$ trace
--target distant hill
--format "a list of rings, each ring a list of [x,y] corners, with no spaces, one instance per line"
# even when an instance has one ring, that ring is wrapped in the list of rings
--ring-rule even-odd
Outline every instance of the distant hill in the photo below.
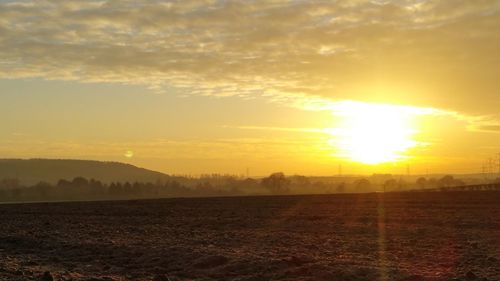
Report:
[[[107,162],[83,160],[67,160],[45,159],[29,159],[25,160],[19,159],[0,159],[0,179],[9,178],[18,178],[22,184],[30,185],[43,181],[51,183],[55,183],[60,179],[65,179],[70,180],[79,176],[90,179],[92,178],[107,183],[114,181],[124,182],[127,181],[132,182],[136,181],[143,182],[155,182],[158,180],[164,180],[170,178],[166,174],[141,168],[128,164],[116,162]]]

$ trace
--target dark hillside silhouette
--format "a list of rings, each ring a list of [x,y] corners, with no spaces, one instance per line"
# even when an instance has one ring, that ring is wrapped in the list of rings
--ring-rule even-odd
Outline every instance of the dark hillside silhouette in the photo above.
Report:
[[[162,173],[141,168],[128,164],[113,162],[107,162],[83,160],[36,159],[23,160],[19,159],[0,159],[0,179],[18,179],[20,183],[27,185],[33,185],[39,182],[57,183],[58,179],[72,179],[76,177],[81,177],[89,179],[93,178],[104,183],[133,181],[144,182],[149,182],[164,181],[169,179],[168,175]]]

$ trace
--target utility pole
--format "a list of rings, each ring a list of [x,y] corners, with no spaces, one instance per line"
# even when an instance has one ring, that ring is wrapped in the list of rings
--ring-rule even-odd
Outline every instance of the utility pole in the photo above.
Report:
[[[486,170],[486,167],[484,163],[483,162],[482,168],[482,172],[481,172],[483,176],[483,178],[486,182],[486,172],[485,174]]]
[[[500,177],[500,152],[498,155],[498,164],[497,162],[498,166],[498,173]]]
[[[246,171],[246,177],[249,178],[249,169],[247,166]]]
[[[341,177],[342,175],[342,164],[339,164],[338,167],[338,176]]]
[[[490,181],[492,177],[494,172],[493,159],[491,158],[489,158],[489,179]]]

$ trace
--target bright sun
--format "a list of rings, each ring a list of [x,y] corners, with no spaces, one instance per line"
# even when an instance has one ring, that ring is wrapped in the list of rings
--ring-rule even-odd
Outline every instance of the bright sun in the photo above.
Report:
[[[415,121],[416,116],[429,113],[427,109],[405,106],[400,106],[381,104],[374,104],[348,101],[335,103],[333,106],[333,113],[338,121],[336,127],[331,129],[332,139],[332,143],[338,151],[341,157],[350,159],[354,161],[366,164],[378,164],[389,162],[397,161],[407,157],[404,153],[409,149],[418,145],[414,137],[417,132]]]

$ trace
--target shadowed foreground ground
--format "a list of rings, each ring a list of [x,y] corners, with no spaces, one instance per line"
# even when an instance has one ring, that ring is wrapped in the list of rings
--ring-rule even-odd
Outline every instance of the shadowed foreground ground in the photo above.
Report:
[[[0,280],[42,280],[43,273],[47,271],[56,280],[320,280],[500,280],[500,192],[454,192],[303,196],[179,199],[103,202],[0,205]]]

